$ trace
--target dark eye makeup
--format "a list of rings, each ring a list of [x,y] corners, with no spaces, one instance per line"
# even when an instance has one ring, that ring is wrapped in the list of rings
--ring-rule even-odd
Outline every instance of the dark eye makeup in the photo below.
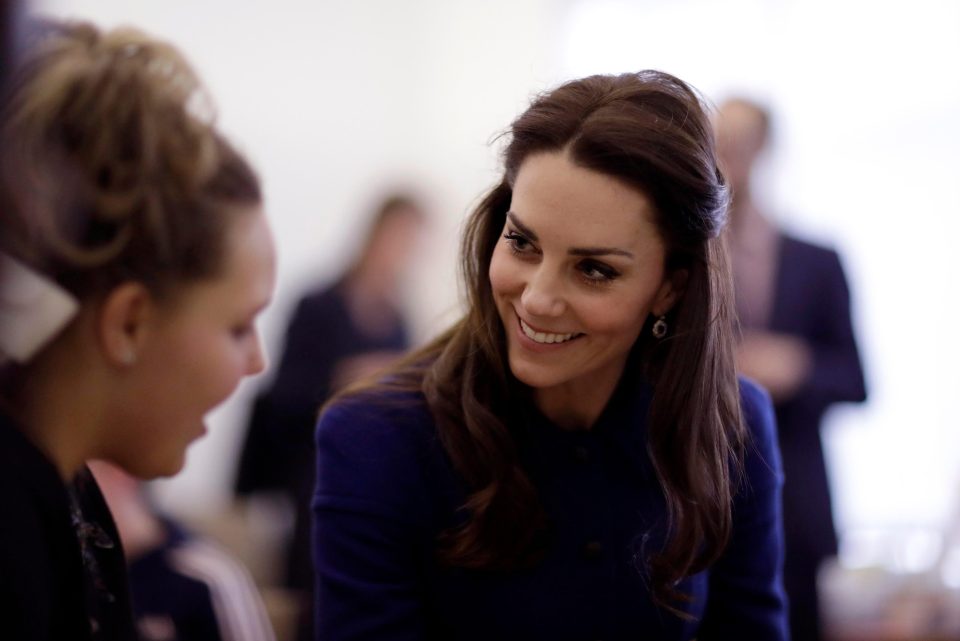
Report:
[[[621,272],[608,264],[591,258],[586,258],[578,263],[576,267],[582,277],[583,281],[591,285],[600,285],[608,283],[620,276]],[[514,229],[509,229],[502,234],[512,253],[519,256],[527,256],[537,251],[531,240],[523,233]]]
[[[519,232],[511,229],[503,234],[503,238],[507,240],[507,243],[512,251],[516,254],[527,253],[532,250],[532,244],[526,236]]]
[[[614,268],[604,263],[592,259],[588,259],[578,263],[578,268],[586,280],[595,283],[605,283],[611,281],[620,276],[620,272]]]

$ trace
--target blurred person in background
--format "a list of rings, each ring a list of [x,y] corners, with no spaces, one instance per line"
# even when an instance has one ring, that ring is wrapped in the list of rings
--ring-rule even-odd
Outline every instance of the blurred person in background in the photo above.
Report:
[[[242,378],[263,370],[264,360],[253,320],[273,296],[275,255],[257,178],[246,161],[215,128],[200,81],[175,47],[131,29],[101,31],[90,24],[49,22],[32,33],[0,107],[0,177],[5,218],[0,253],[15,277],[3,279],[1,348],[8,359],[0,372],[0,485],[4,492],[4,516],[0,521],[0,634],[3,638],[59,641],[135,639],[121,542],[105,502],[84,461],[106,459],[140,479],[172,475],[181,469],[188,444],[205,434],[204,416],[231,393]]]
[[[820,430],[823,414],[836,402],[862,402],[866,397],[864,377],[851,321],[850,298],[847,282],[837,252],[796,239],[777,228],[755,200],[751,182],[756,163],[767,145],[770,134],[770,116],[764,108],[748,100],[734,97],[721,105],[716,118],[718,153],[732,191],[731,223],[729,236],[738,314],[743,335],[736,351],[740,371],[766,387],[774,400],[785,476],[784,497],[784,523],[787,548],[784,577],[790,603],[792,640],[811,641],[821,638],[818,610],[816,576],[821,561],[837,554],[837,541]]]
[[[377,380],[354,385],[325,406],[317,428],[317,484],[313,501],[318,640],[401,639],[616,639],[785,641],[786,605],[782,589],[781,479],[772,407],[767,394],[735,372],[732,291],[721,233],[727,219],[727,188],[716,164],[711,126],[699,94],[673,75],[648,72],[577,79],[539,96],[513,123],[504,153],[504,173],[467,220],[460,256],[467,302],[465,318]]]
[[[262,601],[248,572],[239,562],[213,543],[188,531],[174,520],[161,514],[151,502],[141,481],[114,465],[103,461],[92,461],[89,465],[115,520],[128,565],[131,598],[135,622],[142,641],[275,641]]]
[[[236,490],[241,495],[274,491],[287,499],[294,509],[293,537],[286,552],[286,585],[302,595],[303,620],[301,638],[311,638],[313,577],[310,548],[310,502],[314,481],[314,429],[319,408],[337,390],[392,363],[409,347],[409,334],[400,310],[400,282],[409,266],[427,218],[423,207],[412,195],[397,193],[385,197],[379,204],[355,260],[333,283],[305,295],[299,302],[286,330],[284,350],[272,382],[255,400],[237,474]]]

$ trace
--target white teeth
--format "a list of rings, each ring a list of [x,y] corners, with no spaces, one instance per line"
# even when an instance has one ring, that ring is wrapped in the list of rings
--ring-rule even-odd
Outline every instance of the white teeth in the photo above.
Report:
[[[534,330],[521,319],[520,323],[522,330],[527,337],[536,342],[546,344],[561,343],[569,340],[577,335],[573,333],[565,334],[557,334],[538,332]]]

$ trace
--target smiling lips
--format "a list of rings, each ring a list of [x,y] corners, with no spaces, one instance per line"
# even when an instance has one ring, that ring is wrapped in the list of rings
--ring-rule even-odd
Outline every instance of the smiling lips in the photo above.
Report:
[[[526,336],[533,341],[540,344],[554,344],[567,342],[582,335],[582,333],[570,333],[562,334],[541,332],[533,329],[523,319],[519,319],[521,329]]]

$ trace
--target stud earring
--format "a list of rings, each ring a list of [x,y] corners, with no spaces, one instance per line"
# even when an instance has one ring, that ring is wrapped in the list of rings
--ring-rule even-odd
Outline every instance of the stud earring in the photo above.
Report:
[[[126,349],[120,359],[122,363],[127,366],[130,366],[134,364],[136,360],[136,356],[133,349]]]
[[[661,315],[655,322],[652,327],[652,333],[655,338],[659,339],[663,339],[666,335],[668,331],[668,325],[665,318],[665,315]]]

